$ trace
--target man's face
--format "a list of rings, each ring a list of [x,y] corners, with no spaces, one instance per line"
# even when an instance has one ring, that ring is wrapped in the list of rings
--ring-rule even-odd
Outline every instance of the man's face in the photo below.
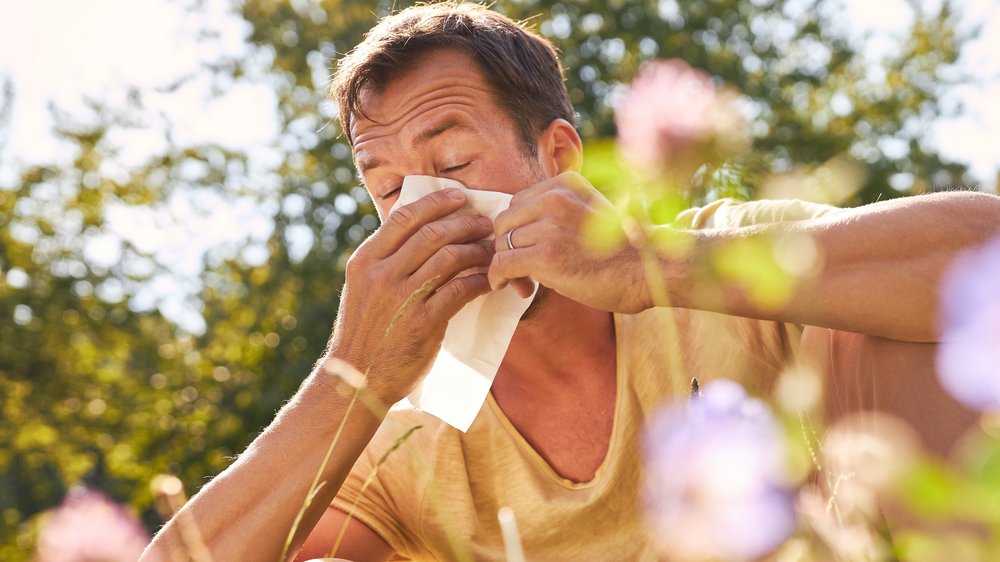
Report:
[[[383,221],[398,197],[403,178],[408,175],[425,175],[455,179],[470,188],[515,193],[544,178],[539,162],[528,157],[514,125],[494,100],[491,87],[473,59],[462,51],[440,48],[418,58],[412,69],[390,81],[382,92],[366,92],[362,98],[363,107],[372,120],[358,118],[352,125],[355,161]]]

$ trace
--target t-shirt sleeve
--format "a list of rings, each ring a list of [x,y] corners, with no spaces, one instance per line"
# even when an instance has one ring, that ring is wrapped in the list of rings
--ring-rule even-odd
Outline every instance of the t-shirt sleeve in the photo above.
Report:
[[[704,206],[686,210],[679,215],[675,225],[681,228],[701,229],[746,227],[756,225],[799,221],[823,218],[839,213],[843,210],[834,206],[799,200],[771,200],[741,201],[727,198],[714,201]],[[763,320],[741,319],[740,339],[757,350],[756,356],[766,359],[767,364],[790,361],[798,352],[798,344],[803,326],[789,323],[784,324]]]
[[[675,224],[682,228],[704,229],[745,227],[755,225],[806,220],[828,216],[842,210],[833,206],[798,200],[774,200],[740,201],[728,198],[714,201],[703,206],[689,209],[679,215]]]
[[[419,467],[412,466],[403,459],[413,447],[418,446],[413,438],[419,430],[409,431],[420,424],[408,425],[408,416],[391,412],[354,466],[331,505],[366,525],[399,554],[407,556],[417,550],[415,539],[419,524],[419,509],[422,498],[420,490],[424,489],[424,483],[420,482]]]

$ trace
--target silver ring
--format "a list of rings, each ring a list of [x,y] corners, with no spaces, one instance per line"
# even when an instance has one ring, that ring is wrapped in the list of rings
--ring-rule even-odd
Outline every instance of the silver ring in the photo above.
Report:
[[[506,242],[509,249],[510,250],[514,250],[516,249],[512,241],[512,235],[516,228],[512,229],[507,233],[506,238]]]

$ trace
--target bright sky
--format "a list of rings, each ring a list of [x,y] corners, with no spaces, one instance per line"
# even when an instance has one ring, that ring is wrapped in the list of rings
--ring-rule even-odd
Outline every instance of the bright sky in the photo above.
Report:
[[[178,3],[167,0],[36,0],[9,5],[0,21],[0,75],[14,79],[15,99],[7,161],[0,161],[0,184],[11,182],[16,167],[10,164],[65,160],[68,156],[50,134],[49,102],[74,113],[82,113],[84,95],[113,103],[122,97],[124,84],[140,86],[151,115],[162,114],[165,118],[151,120],[148,130],[122,138],[124,150],[119,161],[122,165],[136,164],[163,145],[166,120],[172,122],[174,138],[181,146],[213,140],[262,155],[252,161],[265,163],[268,145],[277,133],[273,93],[263,85],[237,85],[222,100],[209,95],[210,83],[197,73],[200,63],[244,52],[244,30],[235,19],[224,17],[226,0],[208,0],[209,16],[196,21]],[[197,291],[203,257],[214,249],[252,244],[243,254],[251,261],[261,261],[264,242],[271,232],[270,210],[252,199],[224,200],[216,193],[177,193],[160,210],[111,208],[106,216],[111,232],[90,238],[83,250],[89,262],[109,266],[121,260],[122,239],[127,239],[141,250],[154,253],[156,262],[169,267],[171,275],[158,275],[141,289],[131,303],[138,308],[157,308],[190,331],[199,332],[204,324],[187,296]],[[195,40],[199,25],[220,32],[219,38],[208,42]],[[171,93],[156,92],[160,88],[190,74],[197,77]]]
[[[13,77],[17,95],[13,125],[13,151],[19,157],[28,161],[50,159],[57,151],[48,130],[50,122],[46,106],[52,100],[61,108],[80,109],[83,95],[106,99],[120,93],[122,84],[132,84],[149,89],[163,86],[198,70],[198,64],[221,55],[235,55],[244,52],[242,29],[234,19],[225,17],[223,3],[216,0],[207,1],[209,17],[196,21],[178,3],[167,0],[36,0],[9,6],[0,22],[0,74]],[[181,143],[218,140],[236,147],[249,147],[267,140],[276,133],[274,121],[244,118],[250,112],[261,115],[270,115],[274,98],[265,87],[238,87],[225,102],[202,103],[208,86],[202,82],[167,95],[153,95],[148,100],[154,109],[163,110],[176,125],[175,131]],[[200,24],[222,33],[217,40],[199,43],[194,36]]]
[[[213,140],[264,155],[278,128],[273,116],[274,96],[264,85],[235,86],[223,99],[211,99],[208,81],[196,78],[170,94],[156,93],[156,89],[197,71],[200,62],[244,52],[244,29],[237,20],[225,16],[227,0],[207,0],[208,15],[190,16],[179,3],[164,0],[34,0],[8,3],[0,20],[0,77],[9,76],[14,82],[16,99],[6,161],[0,161],[0,184],[12,182],[13,163],[65,159],[49,133],[51,123],[46,106],[52,101],[65,110],[80,111],[82,95],[115,101],[124,84],[138,85],[146,92],[144,102],[172,122],[175,138],[182,144]],[[973,175],[990,187],[1000,171],[1000,48],[1000,12],[995,0],[958,0],[963,25],[982,24],[981,37],[966,47],[961,64],[980,81],[954,88],[947,97],[950,104],[964,107],[958,116],[941,119],[927,134],[927,140],[938,146],[946,157],[970,164]],[[203,254],[214,247],[247,239],[262,241],[269,233],[261,213],[246,202],[219,201],[219,207],[232,209],[226,216],[199,216],[189,209],[199,206],[181,197],[170,203],[170,217],[147,217],[118,213],[118,233],[145,247],[159,247],[158,261],[175,264],[182,273],[196,276]],[[870,32],[864,51],[871,56],[893,47],[894,39],[904,33],[913,17],[905,0],[842,0],[846,5],[844,25],[860,36]],[[198,325],[177,289],[190,283],[176,279],[159,281],[160,289],[146,299],[159,302],[164,312],[197,331]],[[163,123],[152,125],[152,133],[129,138],[123,159],[135,162],[162,144]],[[113,262],[120,239],[96,241],[89,253]],[[219,39],[199,43],[194,37],[201,26],[220,32]],[[138,229],[137,224],[157,224],[157,228]]]
[[[178,3],[167,0],[35,0],[8,4],[0,21],[0,74],[13,77],[17,93],[11,148],[19,160],[34,161],[52,158],[57,150],[48,132],[50,123],[45,105],[51,100],[68,109],[79,108],[82,94],[107,98],[120,83],[159,87],[196,70],[198,63],[221,54],[241,53],[243,29],[235,20],[223,17],[226,1],[208,0],[210,16],[195,21]],[[967,47],[962,64],[983,82],[957,88],[949,98],[966,106],[961,117],[943,119],[928,136],[947,156],[971,164],[974,176],[992,184],[1000,163],[1000,139],[994,140],[1000,124],[1000,58],[1000,9],[994,0],[959,0],[960,13],[965,24],[984,24],[981,38]],[[246,115],[270,115],[274,98],[265,87],[240,86],[223,101],[203,102],[207,85],[202,83],[167,96],[154,96],[146,101],[166,112],[181,143],[215,139],[237,147],[259,146],[275,134],[275,123],[266,119],[247,119]],[[865,50],[870,53],[891,47],[892,37],[901,34],[912,19],[906,0],[842,0],[848,5],[846,23],[858,33],[875,32]],[[199,24],[223,33],[219,40],[200,44],[193,38]]]

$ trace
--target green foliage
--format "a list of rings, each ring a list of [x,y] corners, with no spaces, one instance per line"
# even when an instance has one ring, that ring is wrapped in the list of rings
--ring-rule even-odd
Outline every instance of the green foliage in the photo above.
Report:
[[[147,482],[158,472],[177,472],[193,487],[207,474],[219,472],[247,432],[238,403],[239,394],[259,382],[221,375],[200,344],[157,313],[136,311],[128,297],[133,287],[154,276],[160,266],[126,243],[119,262],[109,265],[89,259],[84,250],[88,242],[104,233],[106,209],[115,204],[134,206],[162,201],[172,187],[150,180],[155,176],[170,176],[181,161],[209,162],[217,150],[189,150],[161,155],[124,177],[107,173],[115,151],[107,143],[108,130],[128,124],[118,120],[93,126],[63,122],[58,134],[75,153],[71,166],[34,166],[24,171],[17,185],[0,189],[0,413],[0,502],[4,523],[0,559],[22,559],[33,531],[25,522],[32,516],[59,503],[69,488],[81,484],[98,488],[144,512],[150,526],[157,523]]]
[[[833,2],[819,0],[811,6],[785,0],[754,2],[735,0],[568,2],[537,0],[497,4],[499,9],[518,19],[536,16],[532,21],[562,49],[572,99],[580,114],[580,129],[585,139],[613,136],[612,104],[617,83],[629,81],[643,61],[653,58],[680,58],[738,88],[751,100],[754,114],[755,155],[764,159],[754,165],[781,171],[798,164],[817,164],[846,153],[869,168],[870,174],[855,203],[967,184],[963,166],[943,163],[939,157],[923,148],[919,139],[929,119],[938,114],[941,88],[960,79],[950,66],[956,61],[963,39],[956,35],[954,15],[948,3],[936,14],[918,14],[908,40],[890,57],[872,66],[836,31],[840,13]],[[907,147],[900,155],[880,150],[879,139],[893,139]],[[889,187],[889,178],[897,174],[897,183],[910,177],[912,186],[899,192]]]
[[[997,532],[1000,528],[1000,480],[996,468],[997,459],[1000,454],[1000,440],[980,434],[975,444],[965,447],[970,453],[964,463],[958,466],[945,466],[929,461],[924,461],[911,468],[898,483],[894,494],[903,500],[913,516],[900,530],[899,553],[903,560],[937,560],[944,553],[965,552],[963,559],[995,559],[1000,552],[1000,543],[997,539]]]
[[[134,91],[120,108],[90,103],[91,114],[80,120],[57,113],[57,134],[73,157],[70,162],[21,169],[17,182],[0,188],[0,559],[25,560],[38,514],[58,503],[69,487],[85,482],[134,507],[152,529],[159,523],[147,485],[157,473],[177,473],[191,492],[225,467],[290,396],[323,351],[337,306],[346,258],[377,224],[372,204],[357,182],[347,143],[340,135],[333,107],[324,98],[332,60],[355,45],[381,14],[411,2],[358,3],[339,0],[245,0],[233,9],[247,24],[254,57],[213,62],[208,69],[222,86],[244,80],[266,81],[277,93],[279,164],[265,177],[251,175],[247,155],[217,146],[177,147],[167,138],[167,148],[133,169],[120,169],[113,132],[141,128],[142,98]],[[964,183],[962,167],[946,163],[920,146],[921,125],[938,113],[940,87],[961,46],[950,10],[918,17],[906,44],[873,72],[838,35],[820,10],[799,10],[786,0],[582,1],[523,0],[498,2],[494,8],[517,18],[526,18],[559,46],[566,62],[568,84],[591,159],[584,172],[608,192],[629,188],[614,159],[612,103],[619,82],[629,80],[643,61],[656,57],[679,57],[745,92],[753,109],[757,161],[717,173],[718,195],[751,196],[740,178],[825,161],[844,153],[863,162],[871,172],[856,202],[899,195],[887,182],[895,174],[911,174],[914,192]],[[175,265],[123,241],[120,261],[110,265],[86,257],[87,241],[108,233],[108,208],[162,208],[174,194],[200,191],[275,203],[266,262],[249,264],[236,249],[208,260],[195,301],[207,328],[201,333],[187,334],[135,297],[142,287]],[[877,148],[881,138],[896,138],[909,148],[902,154],[886,154]],[[309,243],[304,256],[288,252],[292,239]],[[667,216],[677,211],[670,205],[650,214]],[[0,129],[5,128],[10,106],[0,113]]]

